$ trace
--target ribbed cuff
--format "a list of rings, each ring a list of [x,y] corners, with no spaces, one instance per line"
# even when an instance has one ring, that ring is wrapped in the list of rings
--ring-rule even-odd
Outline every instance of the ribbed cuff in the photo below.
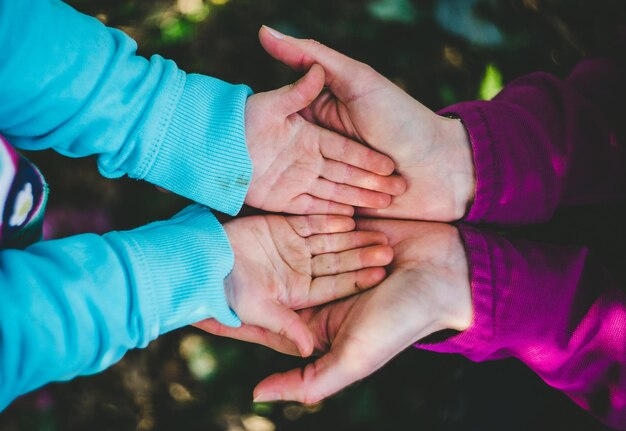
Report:
[[[499,174],[498,159],[495,154],[494,142],[484,114],[475,102],[456,104],[438,113],[442,115],[451,115],[460,119],[467,131],[471,143],[476,179],[476,184],[473,202],[463,221],[477,223],[491,220],[494,212],[494,206],[498,205],[500,193],[497,189],[502,180]]]
[[[237,214],[243,204],[252,175],[252,165],[247,149],[245,134],[245,107],[248,96],[252,93],[249,87],[242,85],[234,85],[203,75],[190,74],[186,76],[183,90],[162,142],[155,152],[153,161],[145,168],[145,172],[140,172],[139,177],[209,207],[231,215]]]
[[[459,231],[464,244],[469,264],[473,314],[472,323],[467,329],[440,342],[431,343],[419,342],[413,345],[421,349],[444,353],[458,353],[474,360],[483,359],[483,355],[492,351],[487,348],[495,336],[495,312],[493,271],[489,246],[487,239],[481,232],[468,226],[458,225]]]
[[[144,329],[149,337],[154,338],[161,334],[204,319],[212,317],[229,326],[238,326],[242,323],[228,305],[224,290],[224,279],[233,268],[234,258],[227,235],[220,224],[207,208],[198,205],[191,205],[169,220],[156,222],[128,232],[115,232],[105,235],[110,242],[122,248],[132,264],[132,272],[128,275],[134,282],[144,321]]]

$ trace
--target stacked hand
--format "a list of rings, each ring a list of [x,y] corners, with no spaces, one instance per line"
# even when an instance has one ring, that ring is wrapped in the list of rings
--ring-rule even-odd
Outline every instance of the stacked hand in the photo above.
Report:
[[[354,231],[354,220],[343,216],[295,216],[289,217],[270,215],[236,219],[226,224],[225,228],[235,255],[235,266],[225,282],[226,293],[230,305],[244,323],[266,329],[290,339],[297,347],[302,356],[309,356],[313,350],[313,339],[304,322],[292,311],[325,303],[350,295],[378,284],[386,276],[383,267],[392,260],[392,251],[385,236],[378,232]]]
[[[261,43],[269,54],[293,68],[315,70],[314,64],[320,64],[326,73],[325,81],[329,91],[324,91],[302,111],[302,115],[314,123],[366,144],[375,150],[389,156],[395,163],[395,169],[407,182],[406,192],[394,198],[388,207],[377,207],[359,212],[364,215],[381,217],[439,221],[455,221],[463,216],[473,197],[474,184],[473,161],[465,130],[459,121],[439,116],[418,102],[388,80],[368,66],[351,59],[314,41],[290,38],[264,26],[260,32]]]
[[[393,249],[394,259],[390,266],[391,275],[378,286],[360,294],[323,306],[303,310],[298,313],[313,333],[315,350],[325,354],[303,370],[297,369],[271,376],[262,381],[254,391],[256,401],[291,400],[314,403],[369,375],[419,339],[436,331],[448,328],[462,330],[468,327],[472,318],[468,270],[463,246],[456,228],[447,224],[390,220],[358,220],[358,229],[384,233]],[[200,328],[215,334],[263,344],[284,353],[299,354],[291,340],[281,334],[249,326],[233,328],[222,325],[213,320],[198,323]]]
[[[390,205],[392,195],[402,194],[407,186],[400,176],[390,176],[394,171],[394,164],[391,159],[351,139],[307,121],[298,113],[316,99],[322,90],[325,80],[324,70],[319,66],[313,66],[301,80],[292,85],[276,90],[251,96],[246,107],[246,131],[249,153],[253,163],[253,176],[246,198],[246,204],[269,211],[302,214],[334,214],[353,215],[353,206],[376,208],[384,208]]]
[[[317,402],[378,369],[404,349],[430,333],[448,328],[464,331],[473,320],[467,260],[457,228],[441,223],[411,221],[358,219],[356,232],[346,232],[353,227],[349,218],[316,216],[290,218],[268,216],[238,220],[226,225],[236,255],[236,268],[226,282],[230,303],[245,324],[236,329],[209,319],[196,325],[213,334],[259,343],[285,353],[307,356],[314,350],[324,355],[304,368],[270,376],[259,384],[254,392],[256,401],[295,400],[307,403]],[[309,71],[296,85],[252,97],[247,108],[247,131],[252,131],[249,147],[255,170],[246,203],[267,210],[303,213],[332,213],[352,215],[352,206],[358,206],[357,214],[373,217],[445,222],[461,219],[473,200],[474,180],[472,152],[461,122],[436,115],[368,66],[344,56],[316,42],[291,38],[264,27],[260,33],[261,43],[271,55],[293,68]],[[264,118],[271,106],[280,107],[278,116],[268,123]],[[263,143],[274,139],[278,142],[272,147]],[[387,279],[383,267],[391,262]],[[377,287],[352,295],[380,283]]]

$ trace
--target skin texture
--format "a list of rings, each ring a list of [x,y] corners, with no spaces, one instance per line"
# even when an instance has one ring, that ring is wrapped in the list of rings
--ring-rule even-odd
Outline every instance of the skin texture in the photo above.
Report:
[[[313,336],[305,323],[294,310],[311,307],[351,295],[374,286],[384,279],[386,274],[383,267],[392,261],[393,251],[387,244],[387,237],[379,232],[354,231],[354,221],[349,217],[320,215],[287,217],[274,215],[239,218],[224,225],[235,255],[235,266],[225,281],[226,294],[230,305],[245,325],[256,326],[280,335],[294,344],[302,356],[309,356],[313,350]]]
[[[406,192],[394,196],[389,206],[360,210],[360,214],[377,217],[440,221],[454,221],[462,218],[472,200],[474,189],[474,174],[470,144],[464,128],[459,121],[439,116],[418,102],[369,66],[349,58],[315,41],[296,39],[279,33],[267,27],[262,27],[259,35],[261,43],[267,52],[276,59],[297,70],[310,70],[316,63],[324,67],[326,89],[301,111],[302,116],[321,126],[368,145],[373,149],[392,158],[395,163],[396,170],[407,182]]]
[[[446,328],[462,331],[470,325],[472,318],[471,298],[467,260],[461,239],[456,228],[447,224],[391,220],[358,220],[358,229],[382,232],[387,236],[395,254],[389,269],[391,275],[377,287],[348,298],[318,307],[302,310],[299,314],[314,336],[315,351],[323,355],[306,367],[272,375],[260,382],[254,390],[255,401],[293,400],[305,403],[315,403],[374,372],[406,348],[425,336]],[[202,328],[214,334],[260,343],[288,354],[297,354],[298,350],[287,338],[279,334],[253,327],[229,328],[215,322]]]
[[[245,116],[248,148],[253,165],[253,176],[245,201],[248,205],[268,211],[298,214],[334,214],[353,215],[353,206],[376,208],[385,208],[391,203],[391,195],[401,195],[406,189],[405,179],[393,174],[394,164],[391,159],[353,140],[305,120],[298,112],[316,99],[324,87],[325,73],[321,66],[312,66],[306,75],[296,83],[270,92],[255,94],[248,99]]]

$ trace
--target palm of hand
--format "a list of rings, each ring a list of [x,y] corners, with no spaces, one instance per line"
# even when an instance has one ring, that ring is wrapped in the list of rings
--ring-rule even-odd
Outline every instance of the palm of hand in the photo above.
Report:
[[[269,394],[274,398],[299,401],[307,403],[316,402],[375,371],[404,349],[426,335],[445,328],[465,329],[471,317],[461,305],[450,307],[450,297],[457,303],[470,302],[469,298],[458,298],[458,292],[470,294],[455,287],[468,282],[467,268],[464,251],[455,227],[434,223],[364,220],[359,223],[359,228],[383,231],[387,234],[394,249],[394,258],[391,275],[378,287],[336,303],[314,309],[303,310],[300,314],[314,332],[316,351],[327,353],[318,360],[304,368],[270,376],[255,388],[256,397],[262,400]],[[285,341],[275,337],[272,341],[284,351],[289,351]]]
[[[462,217],[473,195],[473,164],[470,146],[463,127],[458,121],[438,116],[367,65],[358,62],[314,41],[297,39],[279,34],[267,28],[262,28],[260,32],[260,42],[269,54],[293,68],[300,70],[321,65],[324,69],[329,90],[324,92],[302,110],[302,115],[310,121],[363,143],[393,159],[397,171],[407,182],[406,192],[394,198],[388,207],[360,210],[360,214],[373,216],[419,220],[452,221]]]
[[[320,173],[323,169],[324,160],[319,147],[319,140],[313,135],[318,131],[297,114],[293,114],[282,123],[270,128],[261,133],[257,133],[257,139],[278,144],[271,147],[250,147],[250,156],[254,162],[254,173],[246,203],[254,207],[279,212],[287,212],[299,214],[322,213],[353,215],[352,206],[316,196],[316,188],[319,184]],[[389,198],[383,195],[377,197],[383,206],[389,204]],[[255,119],[252,111],[246,118]],[[282,137],[276,137],[277,130]]]
[[[263,328],[286,337],[297,345],[300,353],[306,357],[313,349],[311,333],[302,320],[293,310],[314,306],[343,297],[373,286],[385,277],[384,267],[391,259],[392,253],[383,234],[372,232],[348,232],[355,226],[352,219],[339,216],[311,216],[305,217],[255,216],[231,221],[225,225],[235,256],[235,267],[225,281],[226,291],[229,302],[240,318],[249,326]]]
[[[374,149],[390,156],[395,161],[396,171],[407,181],[407,189],[402,195],[394,196],[390,205],[384,208],[358,210],[362,215],[419,220],[450,221],[458,220],[464,215],[467,204],[467,197],[473,186],[470,148],[460,145],[459,140],[464,140],[464,130],[458,121],[440,117],[422,105],[388,80],[367,67],[364,77],[346,104],[329,92],[323,93],[305,112],[305,116],[316,123],[369,145]]]
[[[405,183],[402,178],[388,175],[394,171],[393,160],[352,140],[307,121],[297,112],[314,100],[323,87],[324,77],[321,67],[314,67],[305,77],[290,87],[251,96],[246,106],[246,133],[248,137],[248,150],[253,163],[253,176],[246,200],[249,205],[269,211],[302,214],[334,214],[353,215],[353,206],[383,208],[389,205],[391,196],[404,192]]]
[[[292,305],[294,309],[305,308],[312,279],[311,264],[312,256],[305,243],[305,238],[297,234],[285,217],[276,216],[256,216],[236,220],[226,225],[236,255],[246,260],[246,266],[239,265],[238,270],[233,272],[226,283],[238,286],[263,286],[263,290],[247,289],[227,289],[230,304],[244,313],[254,312],[265,307],[267,303],[278,302]],[[291,286],[293,289],[283,290],[285,286]],[[241,315],[244,321],[249,322],[245,315]]]

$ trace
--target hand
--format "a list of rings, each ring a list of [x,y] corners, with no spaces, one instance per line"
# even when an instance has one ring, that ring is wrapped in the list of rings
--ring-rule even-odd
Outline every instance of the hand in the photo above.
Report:
[[[470,285],[465,252],[456,228],[447,224],[386,220],[358,220],[358,229],[380,231],[387,236],[394,252],[390,276],[377,287],[352,297],[317,308],[302,310],[300,315],[314,334],[316,352],[328,352],[305,368],[272,375],[261,382],[254,391],[256,401],[293,400],[308,403],[314,403],[371,374],[413,343],[434,332],[448,328],[462,331],[470,325],[472,317]],[[229,328],[217,323],[203,328],[212,333],[262,344],[292,355],[297,352],[291,342],[282,336],[254,327]]]
[[[353,231],[354,222],[351,218],[340,216],[299,216],[287,217],[275,215],[247,217],[233,220],[224,225],[235,255],[235,266],[225,281],[226,294],[230,305],[244,324],[258,326],[283,336],[294,343],[302,356],[309,356],[313,350],[313,337],[305,323],[293,310],[314,306],[353,294],[378,284],[386,275],[383,267],[392,260],[393,252],[387,244],[386,236],[379,232]]]
[[[407,182],[407,191],[393,198],[392,204],[384,208],[359,210],[360,214],[381,217],[419,220],[452,221],[462,218],[473,198],[474,180],[472,155],[469,140],[460,121],[439,116],[418,102],[370,67],[347,57],[312,40],[301,40],[283,35],[265,26],[260,31],[260,42],[270,55],[293,68],[308,70],[314,63],[322,66],[325,71],[326,84],[330,90],[322,92],[301,114],[311,121],[343,135],[368,145],[375,150],[390,156],[395,163],[396,170]]]
[[[268,211],[301,214],[334,214],[353,215],[353,206],[384,208],[390,204],[392,195],[402,194],[406,188],[406,182],[399,176],[389,176],[394,170],[393,161],[388,157],[378,153],[350,139],[306,121],[298,112],[316,99],[324,85],[324,70],[318,66],[313,66],[303,78],[294,84],[277,90],[253,95],[248,100],[245,113],[248,148],[253,165],[253,176],[245,201],[248,205]]]

